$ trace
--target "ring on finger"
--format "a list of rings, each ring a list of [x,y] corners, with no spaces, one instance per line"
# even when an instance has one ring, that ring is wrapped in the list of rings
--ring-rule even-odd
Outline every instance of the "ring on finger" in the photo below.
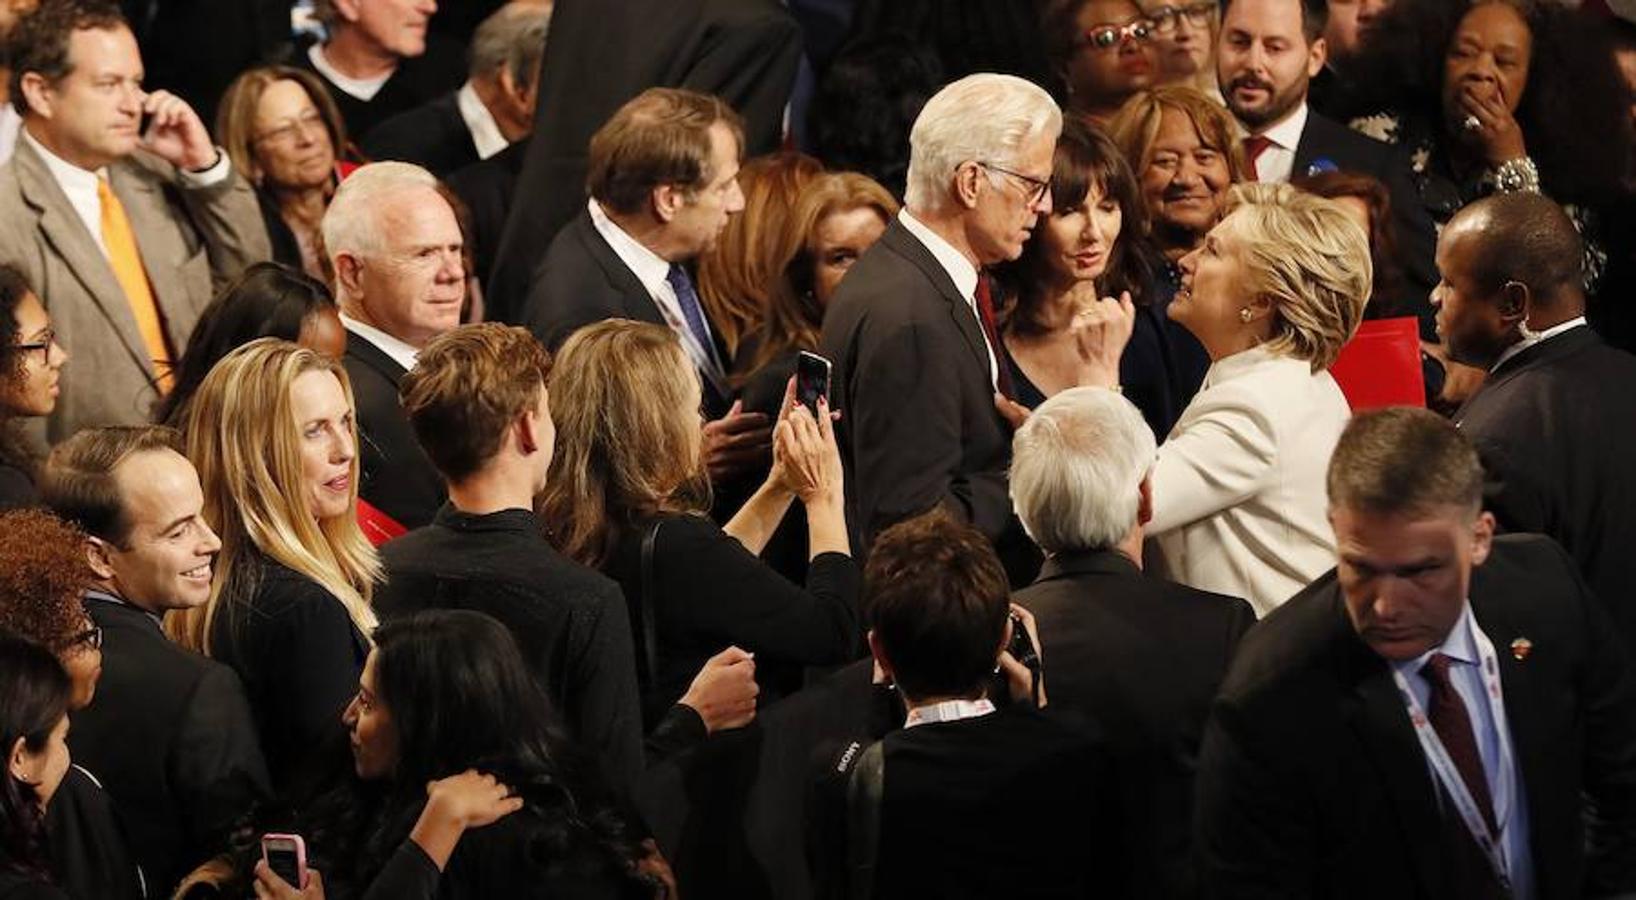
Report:
[[[1480,119],[1474,114],[1468,114],[1461,122],[1462,128],[1467,131],[1478,131],[1483,127]]]

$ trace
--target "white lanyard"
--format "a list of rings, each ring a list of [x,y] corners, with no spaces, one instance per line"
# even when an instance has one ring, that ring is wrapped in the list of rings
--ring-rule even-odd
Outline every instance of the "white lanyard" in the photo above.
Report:
[[[917,707],[909,711],[904,728],[911,728],[919,725],[961,720],[983,716],[994,712],[995,708],[990,700],[983,698],[975,701],[965,700],[950,700],[927,706]]]
[[[1510,865],[1502,840],[1514,799],[1508,804],[1507,815],[1502,819],[1496,797],[1494,813],[1499,833],[1492,834],[1470,791],[1403,674],[1393,668],[1393,677],[1409,713],[1410,720],[1427,760],[1450,797],[1469,833],[1487,858],[1502,888],[1508,895],[1512,893]],[[1513,762],[1496,653],[1491,642],[1479,628],[1470,627],[1478,651],[1481,674],[1497,740],[1500,773],[1510,773]],[[1468,716],[1473,726],[1473,741],[1477,741],[1475,717]]]

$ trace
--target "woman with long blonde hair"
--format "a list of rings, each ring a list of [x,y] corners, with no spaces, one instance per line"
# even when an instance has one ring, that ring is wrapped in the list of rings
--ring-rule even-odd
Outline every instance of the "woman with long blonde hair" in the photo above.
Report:
[[[381,571],[376,553],[359,528],[355,516],[358,477],[357,436],[349,379],[338,362],[287,341],[269,338],[249,342],[222,359],[208,374],[189,406],[186,429],[187,454],[197,468],[204,494],[204,516],[222,540],[211,597],[204,606],[173,614],[166,625],[177,642],[233,667],[244,682],[276,789],[283,789],[302,772],[312,751],[345,735],[340,715],[354,693],[376,621],[369,598]]]

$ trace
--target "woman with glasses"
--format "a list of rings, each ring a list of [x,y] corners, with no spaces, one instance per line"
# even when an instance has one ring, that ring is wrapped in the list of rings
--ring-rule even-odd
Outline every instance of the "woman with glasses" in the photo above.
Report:
[[[1157,83],[1161,74],[1155,22],[1132,0],[1069,0],[1047,16],[1044,28],[1047,50],[1055,71],[1063,81],[1066,99],[1066,111],[1100,125],[1110,119],[1130,96]]]
[[[337,182],[352,166],[339,160],[349,152],[343,120],[331,96],[314,74],[285,66],[266,66],[243,72],[229,87],[219,104],[215,133],[237,170],[243,173],[255,186],[276,261],[304,271],[324,282],[332,281],[328,261],[322,249],[320,224]]]
[[[35,473],[36,461],[20,431],[19,418],[47,416],[55,409],[61,368],[69,356],[56,342],[49,315],[20,272],[9,265],[0,265],[0,510],[36,505]]]
[[[1160,72],[1159,83],[1189,85],[1214,98],[1219,100],[1214,59],[1214,51],[1219,32],[1220,22],[1217,0],[1176,0],[1159,5],[1150,0],[1144,7],[1154,24],[1154,33],[1159,55]]]

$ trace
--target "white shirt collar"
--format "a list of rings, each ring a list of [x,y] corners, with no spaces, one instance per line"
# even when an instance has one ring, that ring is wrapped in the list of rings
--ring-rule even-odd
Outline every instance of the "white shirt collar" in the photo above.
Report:
[[[102,245],[101,223],[101,202],[98,192],[99,177],[105,177],[106,170],[90,171],[64,160],[49,150],[24,127],[21,131],[21,138],[40,156],[53,180],[58,184],[67,198],[74,212],[82,222],[93,239],[106,256],[108,250]]]
[[[972,303],[978,280],[978,272],[969,259],[928,226],[913,216],[906,207],[899,212],[899,218],[907,230],[923,244],[946,271],[962,296]]]
[[[1504,350],[1489,371],[1492,372],[1509,359],[1528,348],[1588,323],[1584,316],[1579,316],[1540,332],[1529,332],[1521,339]]]
[[[1275,146],[1293,152],[1298,145],[1309,117],[1309,108],[1304,100],[1294,111],[1279,122],[1261,132],[1261,136],[1268,138]]]
[[[472,83],[469,79],[456,94],[457,106],[460,114],[471,135],[480,159],[487,159],[505,149],[509,144],[493,115],[479,97]]]
[[[1418,675],[1433,654],[1440,653],[1458,662],[1474,665],[1481,663],[1474,634],[1476,625],[1468,600],[1464,605],[1460,616],[1442,643],[1411,660],[1393,662],[1391,666],[1406,678]]]
[[[0,165],[9,160],[13,152],[21,130],[22,120],[20,115],[12,104],[0,104]]]
[[[373,326],[342,313],[341,319],[345,328],[353,334],[369,342],[407,370],[413,368],[418,356],[418,349],[395,337]]]
[[[382,75],[366,79],[353,78],[342,73],[327,59],[322,50],[322,44],[314,43],[308,50],[308,57],[315,69],[333,85],[347,95],[364,102],[370,102],[395,72],[395,68]]]
[[[631,236],[610,218],[594,198],[588,201],[588,208],[594,226],[621,260],[639,280],[652,297],[660,296],[662,286],[666,286],[671,264]]]

